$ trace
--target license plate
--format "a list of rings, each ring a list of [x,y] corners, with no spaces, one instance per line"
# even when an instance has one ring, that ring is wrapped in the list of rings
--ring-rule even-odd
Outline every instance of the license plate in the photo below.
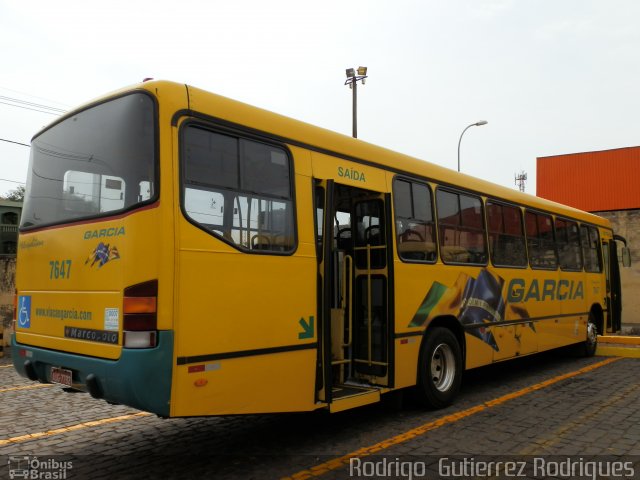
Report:
[[[51,372],[51,379],[50,377],[51,382],[71,387],[72,385],[72,371],[70,370],[56,367],[52,367]]]

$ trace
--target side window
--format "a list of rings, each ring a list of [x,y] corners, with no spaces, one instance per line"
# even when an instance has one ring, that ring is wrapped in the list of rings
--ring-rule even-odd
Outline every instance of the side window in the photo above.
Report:
[[[436,193],[440,251],[442,260],[447,263],[487,264],[487,252],[482,207],[482,203],[479,197],[461,193],[438,189]]]
[[[18,214],[14,212],[7,212],[2,215],[0,223],[7,225],[17,225],[18,223]]]
[[[489,235],[489,243],[490,251],[493,263],[497,266],[518,267],[526,267],[527,263],[526,249],[521,210],[519,207],[500,204],[492,201],[487,201],[486,205],[487,213],[487,220]]]
[[[219,134],[196,126],[187,126],[182,133],[183,177],[183,207],[187,217],[207,231],[245,251],[280,252],[291,252],[295,246],[295,232],[289,158],[285,150],[279,147],[232,136]]]
[[[573,221],[558,218],[555,223],[556,231],[556,239],[560,268],[563,270],[572,270],[574,271],[582,269],[582,258],[579,229],[577,223]]]
[[[600,242],[598,231],[596,228],[584,225],[580,225],[582,250],[584,261],[584,267],[587,272],[601,272],[602,270],[601,258],[599,250]]]
[[[436,258],[435,227],[433,216],[431,189],[425,184],[396,179],[394,183],[394,204],[397,247],[399,257],[404,260],[415,261],[435,262]]]
[[[552,217],[549,215],[527,211],[526,210],[525,217],[526,232],[530,266],[534,268],[557,269],[557,259],[555,245],[553,224]]]

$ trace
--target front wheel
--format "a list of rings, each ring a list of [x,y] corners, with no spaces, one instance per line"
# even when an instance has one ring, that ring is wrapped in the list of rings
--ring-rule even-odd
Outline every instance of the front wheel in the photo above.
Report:
[[[427,333],[422,345],[420,353],[417,384],[418,396],[421,402],[431,408],[444,408],[452,403],[460,387],[463,367],[461,348],[453,332],[443,327],[435,327]]]

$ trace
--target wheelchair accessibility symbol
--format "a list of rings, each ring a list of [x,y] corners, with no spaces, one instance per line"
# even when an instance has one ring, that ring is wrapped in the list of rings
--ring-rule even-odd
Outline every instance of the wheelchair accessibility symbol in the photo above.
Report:
[[[21,328],[30,328],[31,312],[31,296],[19,296],[18,307],[18,326]]]

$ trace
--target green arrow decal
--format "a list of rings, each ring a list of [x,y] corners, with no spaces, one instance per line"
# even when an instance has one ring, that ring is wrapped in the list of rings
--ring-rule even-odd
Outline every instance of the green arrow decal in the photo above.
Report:
[[[299,332],[298,337],[300,339],[309,339],[314,337],[314,317],[310,315],[308,324],[303,317],[299,321],[300,326],[303,328],[303,332]]]

